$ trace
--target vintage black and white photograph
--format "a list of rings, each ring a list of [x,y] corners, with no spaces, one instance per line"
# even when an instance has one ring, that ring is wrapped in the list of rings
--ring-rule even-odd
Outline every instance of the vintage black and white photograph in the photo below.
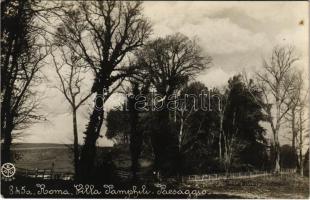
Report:
[[[85,0],[74,1],[38,0],[1,0],[1,197],[6,198],[62,198],[121,199],[125,198],[148,199],[309,199],[309,79],[309,2],[305,1],[151,1]]]

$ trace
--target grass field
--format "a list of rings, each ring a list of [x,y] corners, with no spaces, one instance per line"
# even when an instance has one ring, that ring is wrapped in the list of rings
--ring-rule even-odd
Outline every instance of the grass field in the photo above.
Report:
[[[309,177],[301,177],[297,175],[288,175],[284,176],[278,176],[260,177],[244,179],[228,180],[223,181],[207,182],[196,184],[186,184],[181,187],[190,188],[203,189],[207,191],[209,195],[226,195],[235,198],[285,198],[298,199],[302,198],[309,199]]]
[[[301,177],[295,175],[283,176],[275,176],[233,180],[209,182],[206,182],[198,184],[173,183],[167,184],[166,191],[171,190],[194,191],[206,191],[202,196],[189,196],[185,194],[176,194],[172,195],[158,194],[159,189],[154,187],[150,182],[147,186],[148,190],[153,191],[153,194],[138,196],[138,198],[159,198],[168,199],[172,198],[176,199],[199,198],[211,198],[222,199],[227,198],[240,199],[244,198],[253,199],[259,198],[260,199],[270,198],[277,199],[279,198],[284,199],[309,199],[309,179],[305,177]],[[63,181],[59,180],[53,181],[48,181],[47,180],[39,182],[47,184],[47,188],[55,189],[64,188],[71,190],[73,190],[73,186],[74,182],[70,181]],[[29,188],[34,189],[37,182],[35,179],[31,180],[16,179],[13,184],[19,188],[25,184]],[[73,197],[88,198],[129,198],[125,194],[116,196],[110,194],[110,196],[103,193],[99,196],[93,196],[86,194],[79,196],[75,196]],[[17,194],[19,195],[12,196],[8,194],[8,186],[13,182],[5,182],[1,187],[5,197],[26,197],[28,196]],[[124,183],[121,185],[116,184],[114,188],[125,190],[130,189],[132,186],[128,183]],[[50,195],[46,196],[43,195],[34,197],[54,197]],[[102,185],[96,185],[97,189]],[[54,196],[57,197],[65,197],[63,196]],[[162,184],[166,184],[163,181]]]
[[[73,159],[72,151],[68,146],[60,144],[28,144],[24,143],[22,144],[17,144],[13,145],[12,149],[13,155],[15,155],[14,163],[16,167],[28,169],[51,169],[54,164],[55,171],[67,172],[72,173],[74,170],[72,163]]]
[[[54,170],[58,172],[74,173],[73,159],[73,155],[72,146],[68,145],[60,144],[49,144],[21,143],[19,144],[13,144],[12,150],[14,157],[14,163],[16,167],[28,169],[51,169],[54,165]],[[97,159],[96,159],[99,163],[103,161],[104,157],[104,154],[111,153],[112,157],[114,163],[118,169],[127,169],[129,170],[131,166],[131,162],[129,146],[124,146],[115,148],[107,147],[98,147],[97,152]],[[152,163],[151,159],[142,158],[140,161],[141,168],[149,168]]]
[[[242,179],[202,182],[177,184],[179,188],[183,190],[185,189],[206,190],[208,195],[199,198],[291,198],[295,199],[300,198],[309,198],[309,178],[296,175],[284,175],[282,176],[271,176]],[[12,147],[13,152],[18,155],[19,159],[15,160],[15,164],[17,167],[31,169],[50,169],[54,162],[54,170],[57,171],[73,173],[72,159],[73,159],[72,152],[68,145],[54,144],[19,144]],[[118,168],[126,169],[130,168],[130,156],[129,149],[115,148],[112,153],[114,162],[117,164]],[[98,148],[98,159],[101,157],[102,153],[112,152],[112,148]],[[150,159],[141,159],[142,167],[148,168],[151,164]],[[172,187],[176,187],[174,183]]]

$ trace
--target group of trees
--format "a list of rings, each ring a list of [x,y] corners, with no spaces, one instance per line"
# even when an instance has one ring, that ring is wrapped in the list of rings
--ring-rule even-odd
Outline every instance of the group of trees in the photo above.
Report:
[[[258,72],[249,80],[245,74],[233,76],[224,89],[210,88],[199,82],[193,82],[186,78],[186,72],[174,79],[183,81],[169,82],[174,63],[179,63],[175,58],[181,58],[168,51],[178,44],[161,46],[153,44],[152,49],[147,44],[138,55],[138,59],[141,75],[137,74],[132,81],[132,96],[125,100],[124,106],[112,110],[108,113],[107,122],[107,138],[114,138],[118,142],[132,142],[127,138],[138,137],[134,134],[139,134],[139,153],[144,142],[144,149],[151,143],[154,157],[154,164],[156,169],[165,169],[164,172],[173,172],[182,173],[212,171],[220,170],[224,171],[248,169],[271,169],[279,173],[281,160],[284,167],[285,156],[290,157],[280,145],[280,138],[288,137],[288,131],[284,129],[289,125],[291,132],[293,166],[303,175],[305,141],[307,137],[307,120],[306,111],[308,93],[303,80],[301,71],[297,70],[295,63],[298,59],[293,48],[289,46],[281,47],[274,47],[270,60],[264,60],[262,70]],[[154,104],[160,104],[162,109],[155,111],[147,108],[152,106],[154,99],[146,100],[154,90],[161,95]],[[207,93],[211,98],[207,110],[196,106],[204,103],[199,96]],[[204,68],[198,69],[194,67],[189,73],[190,77]],[[163,38],[169,43],[172,37],[183,37],[177,34]],[[269,128],[272,134],[272,139],[267,141],[266,133]],[[129,114],[136,108],[135,121]],[[182,40],[174,39],[174,43],[182,44]],[[194,97],[185,102],[183,101],[186,96]],[[195,61],[200,56],[189,56]],[[164,39],[159,39],[149,42],[152,44]],[[180,65],[180,69],[184,69],[188,65]],[[126,131],[133,127],[135,131]],[[129,102],[129,109],[124,109]],[[268,125],[262,127],[262,122]],[[191,66],[196,66],[192,62]],[[128,140],[123,140],[124,136]],[[146,64],[149,59],[149,65]]]
[[[227,88],[222,91],[207,88],[202,82],[192,82],[187,85],[185,83],[174,96],[175,98],[171,98],[167,100],[167,104],[174,104],[170,110],[166,110],[166,115],[160,115],[161,111],[147,110],[145,105],[141,104],[142,100],[147,96],[145,92],[141,96],[135,83],[132,92],[133,96],[129,96],[123,106],[110,110],[107,117],[107,137],[116,139],[116,142],[133,144],[131,140],[124,140],[123,137],[140,137],[139,148],[141,154],[141,148],[150,148],[154,156],[154,164],[156,168],[164,173],[196,173],[222,171],[261,169],[267,169],[270,164],[267,149],[267,143],[265,139],[265,129],[258,123],[267,119],[262,112],[260,106],[253,99],[250,92],[258,99],[261,99],[259,91],[253,91],[243,80],[241,75],[236,75],[229,80]],[[134,122],[131,114],[134,110],[136,114]],[[162,104],[163,99],[155,103]],[[131,127],[135,127],[133,131],[128,131]],[[144,104],[151,104],[146,99]],[[208,98],[199,98],[203,95]],[[136,107],[133,107],[134,102],[136,103]],[[131,154],[136,154],[132,150]],[[184,101],[187,96],[187,101]]]
[[[10,148],[13,138],[21,134],[24,129],[29,127],[34,122],[44,119],[44,116],[38,114],[40,96],[34,87],[42,81],[43,77],[40,72],[45,58],[49,55],[49,50],[44,44],[44,37],[46,33],[41,29],[50,9],[56,8],[34,1],[21,1],[17,0],[9,1],[1,1],[1,126],[2,152],[2,163],[10,161]],[[12,133],[14,130],[14,136]]]
[[[261,72],[257,73],[255,78],[256,82],[255,88],[259,88],[263,97],[263,103],[261,107],[264,113],[267,117],[267,122],[269,123],[273,137],[273,147],[275,159],[275,164],[274,168],[275,172],[280,172],[280,158],[281,148],[279,139],[281,136],[281,129],[283,132],[283,125],[288,124],[291,129],[292,147],[295,154],[295,159],[291,162],[295,163],[296,168],[303,174],[303,149],[305,145],[304,139],[309,136],[307,135],[308,128],[308,97],[309,89],[303,80],[303,72],[298,70],[297,65],[299,58],[294,47],[288,46],[284,47],[275,47],[269,60],[264,60],[263,65],[263,69]],[[295,145],[298,138],[299,145]],[[282,137],[285,136],[282,132]]]
[[[12,139],[36,121],[44,119],[39,113],[39,96],[34,87],[43,80],[42,67],[53,67],[58,77],[57,88],[67,101],[72,113],[74,148],[74,162],[76,178],[87,181],[95,178],[96,158],[96,143],[101,136],[101,130],[106,114],[107,126],[106,136],[117,141],[126,141],[130,143],[133,175],[136,179],[141,151],[146,148],[154,156],[154,168],[169,174],[221,170],[225,171],[255,168],[270,168],[270,157],[267,149],[272,149],[275,160],[272,164],[276,172],[280,170],[280,144],[279,137],[283,122],[289,122],[292,132],[292,146],[296,155],[296,166],[302,171],[304,137],[307,130],[305,115],[307,114],[307,97],[302,79],[295,69],[296,57],[292,48],[282,47],[275,48],[270,59],[263,62],[263,71],[248,80],[245,75],[237,75],[231,78],[225,88],[209,88],[202,83],[193,81],[196,75],[211,66],[212,59],[202,51],[197,41],[178,33],[150,40],[152,29],[151,24],[143,15],[141,1],[87,1],[51,3],[19,0],[9,1],[1,1],[1,116],[2,162],[9,162]],[[84,132],[85,136],[83,146],[79,148],[77,111],[92,96],[95,102],[90,113],[88,123]],[[105,113],[104,105],[111,95],[121,88],[128,87],[125,91],[133,94],[126,97],[124,105]],[[265,140],[266,129],[261,126],[262,121],[269,123],[273,134],[272,148]],[[160,98],[149,101],[144,97],[157,93]],[[190,97],[197,97],[210,95],[208,99]],[[207,105],[207,109],[196,105]],[[155,111],[149,107],[161,108]],[[86,83],[92,82],[89,88]]]
[[[91,92],[96,96],[96,103],[90,116],[88,124],[85,131],[85,140],[81,152],[79,163],[79,172],[82,177],[88,177],[94,166],[94,161],[96,153],[96,142],[99,137],[104,118],[104,111],[103,106],[117,86],[119,86],[118,81],[122,82],[131,72],[133,67],[128,63],[122,62],[124,58],[142,45],[149,36],[151,32],[151,27],[148,21],[142,16],[141,9],[141,2],[102,1],[97,1],[93,2],[78,2],[72,6],[68,5],[64,8],[59,16],[61,22],[55,34],[55,38],[57,42],[58,46],[64,46],[76,57],[81,58],[82,65],[86,68],[92,70],[94,77],[94,82],[91,88]]]

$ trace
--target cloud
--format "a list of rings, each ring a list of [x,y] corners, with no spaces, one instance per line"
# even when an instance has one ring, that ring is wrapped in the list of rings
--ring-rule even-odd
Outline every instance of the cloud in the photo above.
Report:
[[[235,54],[244,52],[259,48],[263,45],[268,43],[268,39],[266,37],[263,33],[254,33],[235,24],[231,20],[227,18],[215,19],[206,18],[200,23],[195,25],[193,24],[185,24],[179,31],[189,36],[197,36],[201,42],[200,44],[204,49],[211,54],[223,54],[221,55],[230,54]]]
[[[160,16],[157,14],[153,14],[154,10],[150,13],[146,12],[146,14],[154,23],[154,31],[156,36],[162,36],[176,32],[180,32],[190,37],[197,36],[201,42],[202,47],[211,54],[225,54],[248,51],[249,49],[258,48],[260,45],[268,43],[268,41],[263,33],[254,33],[250,30],[241,27],[237,24],[231,21],[227,16],[223,18],[212,18],[205,14],[210,10],[205,2],[201,2],[200,8],[197,3],[193,5],[186,1],[182,6],[180,2],[172,8],[167,8],[160,4],[154,6],[156,11],[161,13]],[[167,12],[160,11],[159,7],[169,10]],[[222,10],[218,6],[217,9]],[[188,7],[185,10],[184,6]],[[161,20],[156,20],[157,17]],[[214,11],[210,12],[214,14]]]
[[[212,56],[219,53],[223,57],[232,56],[228,54],[233,54],[237,57],[246,52],[253,54],[252,52],[265,52],[281,41],[281,37],[280,33],[284,31],[292,32],[299,30],[303,36],[292,34],[291,37],[298,42],[292,41],[293,44],[297,43],[298,48],[304,49],[308,32],[307,28],[308,12],[307,2],[214,2],[144,2],[145,14],[154,24],[154,37],[162,36],[176,32],[180,32],[191,37],[196,36],[199,38],[201,46]],[[304,20],[304,30],[297,26],[300,20]],[[262,59],[259,55],[257,59]],[[224,70],[226,66],[222,66]]]
[[[212,68],[204,73],[199,75],[197,78],[197,80],[203,83],[208,87],[210,88],[217,87],[221,87],[228,82],[229,78],[230,78],[237,73],[230,72],[232,73],[225,72],[222,68],[218,67],[214,68]]]
[[[144,4],[144,14],[152,21],[154,31],[153,38],[160,37],[177,32],[180,32],[190,37],[196,36],[204,52],[213,57],[213,67],[200,73],[197,77],[197,80],[203,82],[209,87],[220,87],[227,83],[229,78],[245,69],[248,73],[261,67],[261,62],[263,57],[269,56],[273,46],[280,44],[294,44],[301,56],[301,58],[298,64],[308,75],[308,54],[309,35],[308,27],[308,2],[269,2],[228,2],[196,1],[192,2],[188,1],[181,1],[177,2],[169,1],[146,1]],[[72,142],[72,117],[70,113],[69,107],[63,96],[57,90],[48,88],[48,84],[41,84],[39,90],[46,90],[46,98],[43,103],[43,112],[48,114],[49,119],[49,123],[41,123],[34,125],[27,131],[29,135],[22,139],[28,142],[48,142],[65,143]],[[78,125],[80,142],[83,142],[83,132],[88,121],[89,114],[86,105],[79,112]],[[104,106],[108,109],[120,104],[123,99],[122,95],[113,95]],[[113,144],[104,137],[97,140],[100,147]],[[49,63],[44,69],[45,74],[48,74],[49,78],[55,74]],[[103,126],[101,131],[103,136],[107,127]],[[299,25],[300,20],[304,20],[304,25]]]

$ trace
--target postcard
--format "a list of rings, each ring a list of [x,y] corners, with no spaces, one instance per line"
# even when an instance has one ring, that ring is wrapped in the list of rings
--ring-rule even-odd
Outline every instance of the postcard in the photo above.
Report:
[[[309,199],[309,193],[309,39],[309,2],[305,1],[99,1],[56,1],[2,0],[1,5],[1,197],[6,198],[60,198],[121,199],[125,198],[142,199],[226,199],[230,198],[239,199]]]

